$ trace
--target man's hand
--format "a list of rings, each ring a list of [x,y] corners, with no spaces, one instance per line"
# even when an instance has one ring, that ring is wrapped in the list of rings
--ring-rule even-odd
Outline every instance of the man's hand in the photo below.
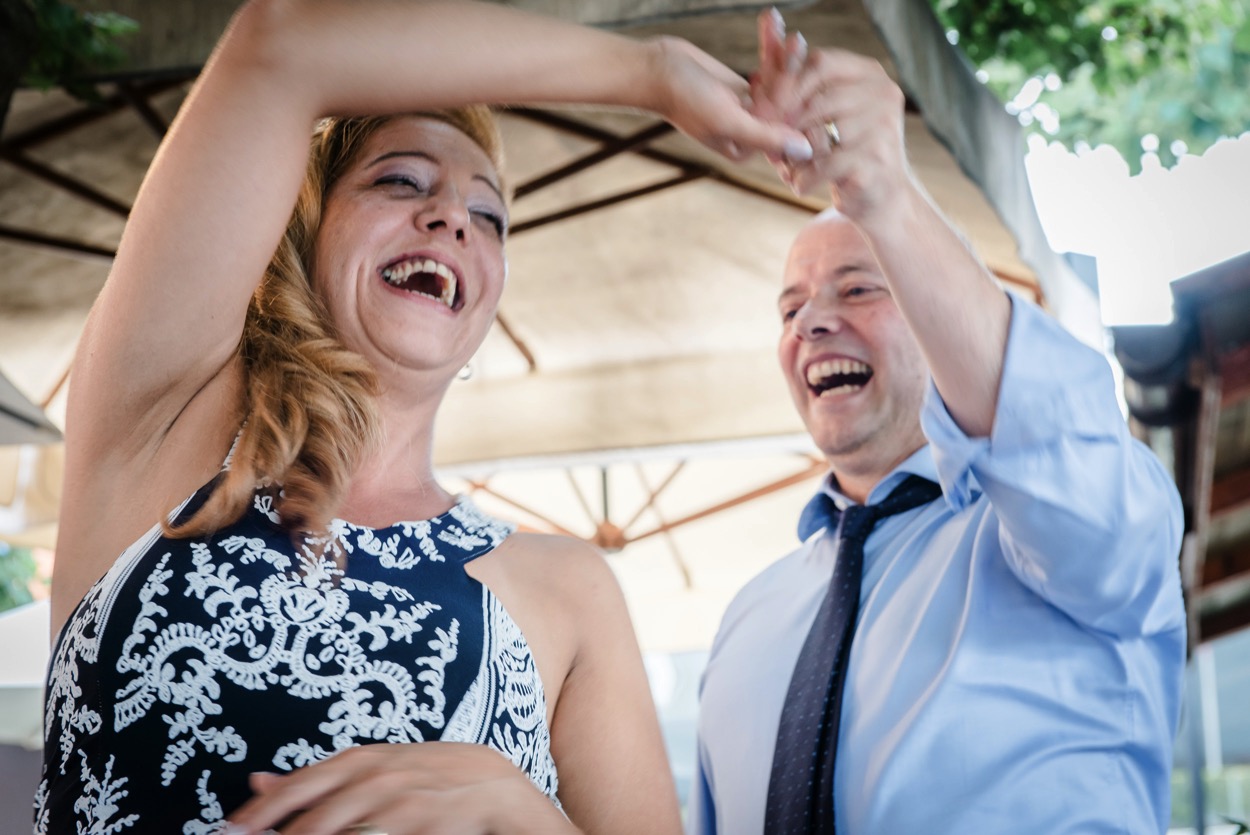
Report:
[[[854,221],[867,221],[913,185],[903,143],[903,95],[878,62],[844,50],[808,50],[801,34],[786,36],[779,14],[772,9],[758,17],[760,67],[752,80],[753,113],[761,118],[800,129],[813,145],[813,158],[803,164],[772,158],[779,173],[795,192],[803,195],[825,184],[831,188],[834,204]]]

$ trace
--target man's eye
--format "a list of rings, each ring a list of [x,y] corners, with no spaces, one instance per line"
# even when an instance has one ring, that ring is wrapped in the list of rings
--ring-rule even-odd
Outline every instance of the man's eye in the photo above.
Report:
[[[782,317],[783,321],[791,321],[797,314],[797,309],[782,310]]]

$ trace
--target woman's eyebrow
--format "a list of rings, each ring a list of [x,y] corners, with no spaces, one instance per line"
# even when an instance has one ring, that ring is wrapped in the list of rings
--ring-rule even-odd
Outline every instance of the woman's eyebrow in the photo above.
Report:
[[[425,152],[413,150],[401,150],[387,152],[382,154],[370,162],[366,167],[371,167],[389,159],[405,157],[413,157],[423,159],[435,164],[439,163],[438,159]]]
[[[364,167],[370,168],[384,161],[395,158],[412,157],[422,159],[437,165],[440,161],[435,157],[423,151],[411,150],[400,150],[383,153]],[[490,178],[482,174],[474,174],[473,179],[480,181],[486,185],[498,196],[500,200],[506,202],[500,189]]]

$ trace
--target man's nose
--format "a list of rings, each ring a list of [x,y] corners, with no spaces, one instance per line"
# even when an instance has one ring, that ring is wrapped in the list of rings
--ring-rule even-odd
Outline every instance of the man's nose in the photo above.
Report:
[[[842,326],[842,321],[840,313],[834,305],[824,303],[817,299],[813,299],[806,302],[797,312],[795,316],[795,324],[796,332],[800,338],[807,340],[816,339],[840,330]]]

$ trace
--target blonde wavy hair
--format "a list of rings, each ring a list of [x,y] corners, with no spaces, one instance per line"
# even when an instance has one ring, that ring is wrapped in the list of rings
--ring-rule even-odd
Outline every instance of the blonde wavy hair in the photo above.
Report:
[[[378,389],[375,371],[367,361],[340,343],[326,308],[311,286],[313,250],[327,193],[358,156],[369,138],[396,115],[324,119],[314,132],[305,179],[285,233],[249,305],[239,346],[245,378],[244,422],[226,470],[221,473],[208,500],[187,519],[166,525],[166,533],[178,537],[201,536],[236,522],[245,513],[258,486],[271,490],[283,527],[294,532],[321,532],[327,526],[347,489],[349,478],[363,455],[378,444],[382,430],[373,400]],[[442,121],[462,131],[485,152],[502,178],[503,170],[502,141],[490,110],[481,106],[409,114]]]

